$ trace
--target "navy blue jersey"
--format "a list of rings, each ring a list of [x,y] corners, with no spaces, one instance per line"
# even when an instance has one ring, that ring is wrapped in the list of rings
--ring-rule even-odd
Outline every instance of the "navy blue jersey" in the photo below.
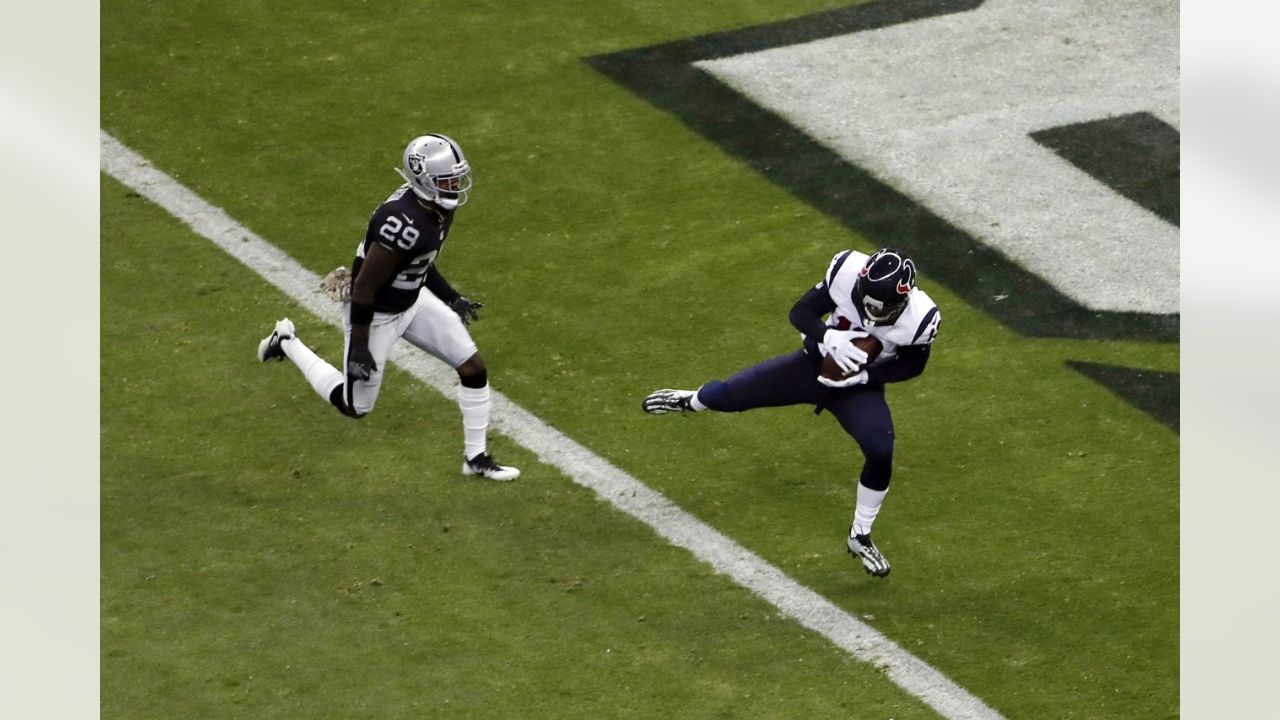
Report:
[[[453,220],[453,211],[423,204],[405,183],[389,196],[374,212],[369,222],[365,238],[358,248],[353,263],[353,280],[359,273],[367,252],[373,243],[379,243],[396,252],[399,259],[394,276],[375,292],[374,309],[379,312],[390,313],[404,312],[415,303],[431,269],[441,250]]]

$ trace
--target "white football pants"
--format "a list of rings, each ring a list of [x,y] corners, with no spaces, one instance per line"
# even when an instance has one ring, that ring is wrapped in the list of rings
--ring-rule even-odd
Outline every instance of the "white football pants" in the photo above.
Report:
[[[349,317],[349,303],[344,309],[344,354],[342,366],[346,384],[343,393],[349,407],[361,415],[370,412],[375,405],[390,352],[396,341],[402,337],[408,342],[456,368],[477,353],[477,347],[459,316],[434,294],[424,289],[415,304],[405,311],[397,314],[376,313],[370,326],[369,349],[377,367],[368,380],[358,380],[345,376],[347,350],[350,345],[351,329]]]

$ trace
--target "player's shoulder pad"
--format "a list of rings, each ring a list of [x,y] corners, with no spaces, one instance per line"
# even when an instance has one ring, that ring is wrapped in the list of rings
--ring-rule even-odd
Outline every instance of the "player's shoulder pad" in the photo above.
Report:
[[[404,196],[393,193],[390,197],[382,202],[372,213],[366,230],[365,241],[380,244],[389,249],[398,252],[409,249],[420,230],[417,230],[419,217],[412,202],[406,202]],[[412,232],[412,237],[405,235]]]
[[[400,214],[400,207],[396,198],[393,196],[385,200],[376,207],[371,215],[371,223],[383,221],[390,215],[396,215]]]
[[[407,182],[396,189],[374,210],[373,217],[378,218],[384,218],[389,215],[398,215],[412,212],[414,208],[413,195]]]
[[[941,318],[940,312],[936,304],[923,290],[916,288],[912,293],[908,306],[889,332],[889,339],[901,346],[911,345],[926,346],[931,344],[937,336]]]
[[[836,279],[842,270],[851,269],[856,273],[865,263],[869,256],[853,250],[845,250],[834,255],[825,274],[825,283],[829,286],[833,285]]]
[[[400,200],[408,196],[412,196],[411,187],[406,181],[396,188],[384,201],[384,203],[392,203]]]
[[[824,280],[832,300],[839,305],[850,302],[851,295],[859,273],[869,256],[852,250],[837,254],[828,268],[828,273]]]
[[[928,295],[924,290],[917,288],[913,291],[908,310],[914,325],[910,344],[917,345],[930,345],[936,338],[940,327],[941,313],[935,302]]]

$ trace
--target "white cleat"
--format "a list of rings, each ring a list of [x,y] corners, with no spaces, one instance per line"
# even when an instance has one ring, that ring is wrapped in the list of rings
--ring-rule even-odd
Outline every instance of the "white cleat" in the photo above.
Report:
[[[849,535],[847,542],[847,547],[850,553],[861,560],[867,572],[877,577],[886,577],[890,572],[890,565],[871,540],[870,533],[863,535]]]
[[[650,414],[660,414],[692,412],[691,401],[695,391],[668,389],[662,389],[654,392],[647,396],[642,404],[644,411]]]
[[[281,345],[281,341],[295,337],[295,328],[293,324],[287,317],[277,322],[272,334],[261,340],[258,347],[257,356],[260,362],[279,361],[285,359],[286,355]]]
[[[520,474],[520,470],[514,467],[498,465],[487,451],[465,461],[462,467],[462,474],[469,476],[480,476],[492,480],[505,482],[516,479]]]

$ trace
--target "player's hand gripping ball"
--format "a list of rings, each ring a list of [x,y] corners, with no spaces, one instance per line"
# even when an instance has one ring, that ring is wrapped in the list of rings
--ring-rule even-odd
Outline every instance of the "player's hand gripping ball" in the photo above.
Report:
[[[882,343],[875,337],[868,335],[855,337],[851,340],[852,344],[866,353],[867,359],[863,366],[854,368],[849,372],[845,372],[831,355],[824,356],[821,367],[821,375],[831,380],[843,380],[858,373],[865,367],[871,364],[883,349]]]

